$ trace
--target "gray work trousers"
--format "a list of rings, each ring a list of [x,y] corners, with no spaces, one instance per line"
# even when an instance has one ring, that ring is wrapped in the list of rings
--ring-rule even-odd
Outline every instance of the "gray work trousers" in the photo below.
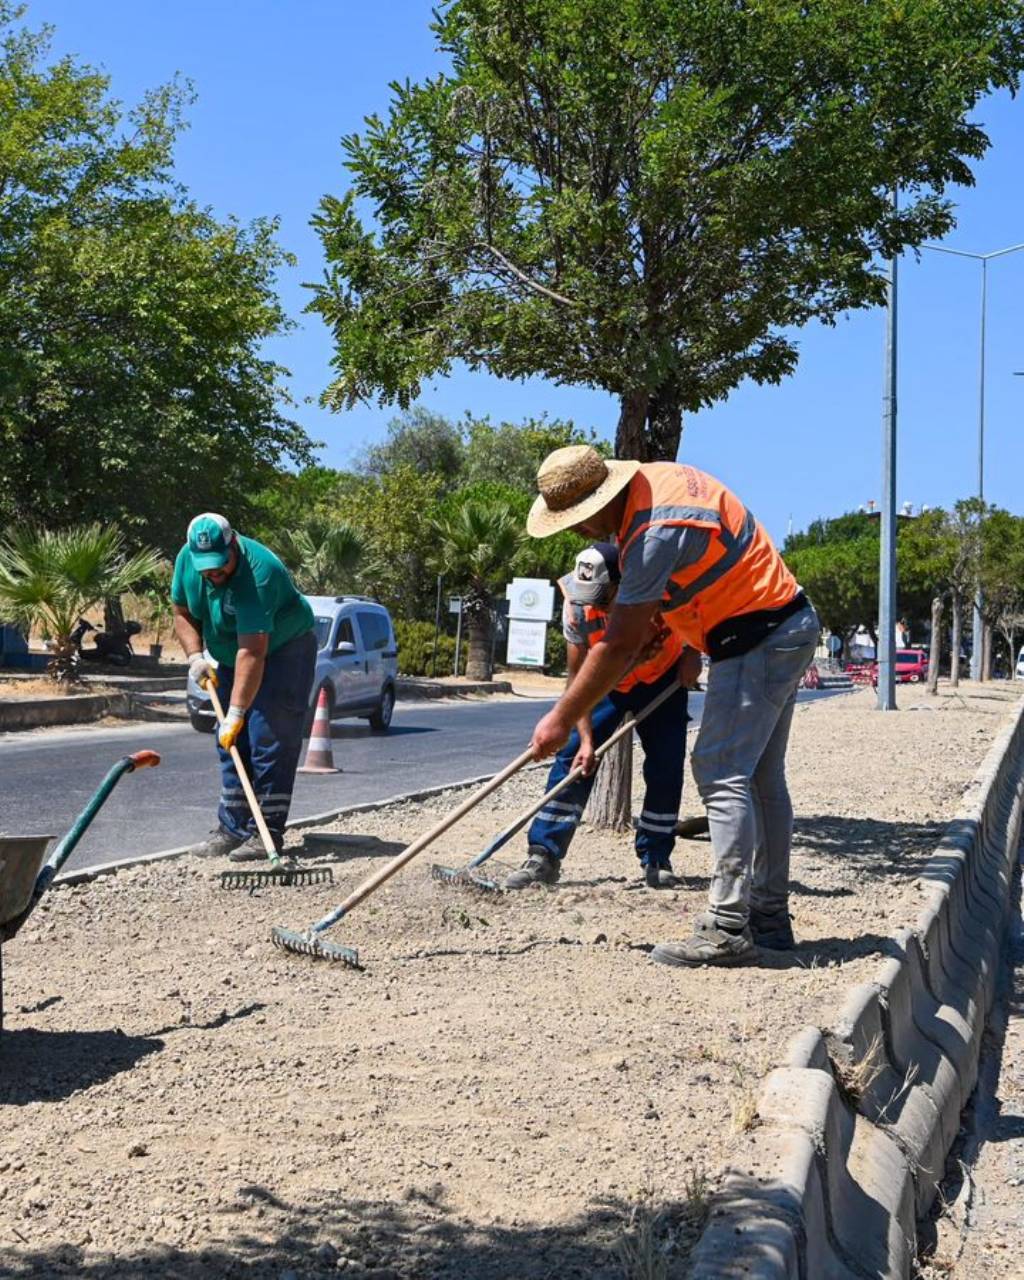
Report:
[[[711,663],[698,736],[691,757],[692,771],[708,815],[715,864],[709,894],[709,912],[720,926],[737,929],[746,924],[752,907],[759,912],[783,911],[787,906],[793,811],[785,776],[785,757],[798,685],[814,653],[821,627],[816,613],[811,605],[782,622],[763,642],[745,654]]]

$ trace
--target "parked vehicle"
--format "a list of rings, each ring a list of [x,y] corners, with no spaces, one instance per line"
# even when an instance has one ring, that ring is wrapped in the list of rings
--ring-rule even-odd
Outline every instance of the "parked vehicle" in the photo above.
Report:
[[[896,680],[900,683],[917,682],[924,682],[927,678],[929,655],[925,649],[912,648],[910,649],[897,649],[895,657]]]
[[[139,622],[127,619],[122,627],[107,632],[99,629],[84,618],[79,618],[77,625],[70,635],[71,642],[75,645],[79,658],[84,660],[103,662],[116,666],[129,666],[134,654],[130,638],[143,630]],[[93,647],[85,648],[82,641],[88,633],[94,633]]]
[[[367,719],[372,729],[385,732],[390,725],[395,703],[397,675],[397,647],[391,618],[386,608],[367,596],[306,596],[314,612],[317,647],[316,670],[309,703],[309,718],[311,722],[321,691],[326,692],[329,717],[334,718],[356,717]],[[187,691],[187,705],[192,726],[198,731],[211,733],[215,727],[215,718],[208,695],[189,679]]]
[[[1016,665],[1014,673],[1014,678],[1020,680],[1024,680],[1024,646],[1022,646],[1018,654]]]

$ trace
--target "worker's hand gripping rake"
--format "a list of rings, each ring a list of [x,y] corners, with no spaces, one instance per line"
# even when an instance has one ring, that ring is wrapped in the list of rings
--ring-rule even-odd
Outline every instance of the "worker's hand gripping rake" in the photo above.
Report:
[[[478,869],[485,863],[516,834],[547,804],[577,780],[583,773],[582,767],[578,766],[500,833],[481,852],[462,868],[451,868],[435,863],[431,869],[431,877],[441,883],[453,887],[473,889],[488,893],[501,893],[502,889],[498,881],[478,874]],[[663,690],[638,714],[621,725],[594,754],[598,763],[612,747],[635,728],[637,724],[678,691],[679,686],[673,682]]]
[[[330,868],[297,868],[292,859],[282,859],[270,832],[237,747],[232,745],[229,751],[270,864],[270,870],[229,870],[221,873],[220,888],[239,888],[254,889],[268,884],[303,885],[322,883],[333,883],[333,873]],[[224,721],[224,711],[215,687],[210,681],[206,686],[219,724]]]
[[[339,906],[303,933],[274,926],[271,936],[275,945],[294,952],[341,962],[358,968],[358,953],[355,949],[337,945],[322,939],[320,935],[337,923],[362,901],[394,875],[413,858],[534,758],[529,748],[482,786],[443,819],[355,889]]]

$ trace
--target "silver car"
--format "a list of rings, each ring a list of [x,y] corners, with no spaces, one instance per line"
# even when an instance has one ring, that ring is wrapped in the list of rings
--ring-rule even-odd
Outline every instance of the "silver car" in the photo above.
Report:
[[[330,718],[357,717],[368,719],[371,729],[385,732],[390,725],[395,703],[397,675],[397,648],[391,618],[386,608],[370,598],[361,596],[306,596],[314,613],[317,647],[315,676],[311,692],[309,718],[311,722],[321,691],[326,691]],[[209,698],[190,678],[187,687],[187,706],[192,725],[197,731],[212,732],[215,727],[215,718]]]

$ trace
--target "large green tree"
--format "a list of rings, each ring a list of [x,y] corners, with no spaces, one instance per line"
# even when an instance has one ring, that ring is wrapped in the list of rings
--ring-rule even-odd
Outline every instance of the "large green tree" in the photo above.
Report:
[[[1024,56],[1021,0],[560,0],[449,0],[436,11],[434,29],[448,68],[420,84],[394,84],[391,111],[344,140],[348,174],[342,195],[324,197],[315,220],[328,268],[311,304],[333,330],[337,351],[326,403],[341,408],[369,398],[408,405],[424,381],[460,361],[511,379],[540,373],[554,382],[602,387],[620,400],[617,456],[675,458],[683,414],[724,397],[743,378],[775,383],[796,367],[795,327],[884,299],[876,258],[945,234],[954,222],[945,187],[972,182],[971,165],[989,145],[983,129],[968,117],[984,92],[1016,84]],[[904,195],[899,213],[889,198],[896,186]]]
[[[276,272],[286,259],[269,220],[246,225],[215,220],[173,181],[173,149],[190,93],[176,84],[150,94],[130,112],[110,98],[108,78],[69,59],[51,60],[48,29],[36,33],[22,26],[20,11],[0,0],[0,518],[59,526],[92,519],[114,520],[170,552],[180,544],[186,517],[199,508],[220,508],[242,525],[251,511],[249,500],[278,460],[304,461],[309,453],[305,434],[285,416],[283,370],[262,354],[263,343],[289,326],[275,293]]]

